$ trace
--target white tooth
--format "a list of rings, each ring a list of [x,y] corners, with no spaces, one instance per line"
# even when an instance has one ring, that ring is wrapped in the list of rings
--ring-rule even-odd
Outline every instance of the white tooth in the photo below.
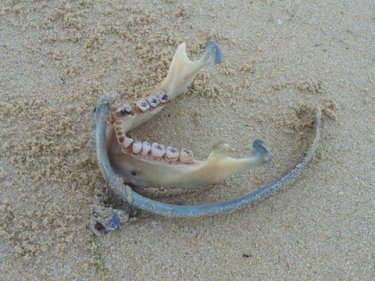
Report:
[[[150,107],[150,105],[146,102],[148,101],[142,100],[136,102],[136,105],[142,112],[146,112]]]
[[[189,164],[193,163],[193,152],[189,150],[185,149],[181,149],[180,153],[179,154],[179,160],[183,163]]]
[[[123,116],[127,115],[131,113],[132,109],[131,105],[127,104],[123,104],[123,105],[119,107],[116,111],[117,114],[121,116]]]
[[[151,150],[151,145],[147,142],[146,141],[142,143],[142,148],[141,155],[143,156],[147,156],[148,154]]]
[[[179,153],[178,149],[171,146],[168,146],[166,150],[165,159],[165,160],[170,161],[177,161],[179,156]]]
[[[160,103],[164,104],[168,102],[169,100],[169,96],[164,92],[160,94],[159,93],[158,97],[160,101]]]
[[[160,101],[158,96],[155,96],[147,98],[147,101],[149,105],[153,108],[157,107],[159,105]]]
[[[142,148],[142,142],[140,141],[135,141],[132,146],[132,152],[135,154],[139,154],[137,153],[141,152]]]
[[[125,148],[129,148],[132,144],[134,142],[133,138],[132,138],[125,136],[125,138],[123,142],[123,147]]]
[[[166,151],[164,145],[156,143],[153,143],[151,149],[151,154],[152,158],[156,160],[160,160],[164,155]]]

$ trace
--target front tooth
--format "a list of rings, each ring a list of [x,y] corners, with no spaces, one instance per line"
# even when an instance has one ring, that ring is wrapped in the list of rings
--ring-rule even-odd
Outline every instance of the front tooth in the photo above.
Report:
[[[132,152],[135,154],[139,154],[137,153],[141,152],[142,148],[142,142],[140,141],[135,141],[132,146]]]
[[[142,143],[142,148],[141,155],[143,156],[147,156],[148,154],[151,150],[151,145],[147,142],[146,141]]]
[[[123,142],[123,146],[124,148],[128,148],[132,145],[134,141],[133,138],[132,138],[125,136],[125,140]]]
[[[149,105],[153,108],[157,107],[159,105],[160,101],[158,96],[155,96],[147,98],[147,101]]]
[[[142,112],[146,112],[150,107],[150,105],[146,102],[148,101],[142,100],[136,102],[136,105]]]
[[[179,159],[182,163],[189,164],[193,163],[193,152],[190,150],[185,149],[181,149],[180,153],[179,154]]]
[[[125,116],[131,114],[132,110],[132,109],[131,105],[127,104],[123,104],[123,105],[119,107],[116,111],[117,115],[121,116]]]
[[[153,143],[151,149],[151,154],[152,158],[156,160],[160,160],[164,155],[166,152],[164,145],[156,143]]]
[[[168,146],[166,150],[165,159],[165,160],[170,161],[177,161],[179,156],[179,152],[177,148],[170,146]]]

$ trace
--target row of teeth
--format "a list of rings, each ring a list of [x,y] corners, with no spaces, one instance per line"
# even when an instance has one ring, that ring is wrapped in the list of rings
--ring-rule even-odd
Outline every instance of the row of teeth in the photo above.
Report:
[[[125,135],[125,134],[121,129],[116,131],[118,142],[120,143],[122,151],[127,154],[130,152],[135,155],[139,155],[143,157],[148,157],[152,160],[164,160],[170,162],[175,162],[179,161],[185,164],[191,164],[194,160],[192,151],[185,149],[178,150],[177,148],[170,146],[165,147],[163,144],[155,143],[151,144],[145,141],[143,142],[134,139]]]
[[[121,106],[116,110],[116,114],[119,116],[124,116],[135,113],[135,108],[144,113],[150,109],[155,108],[160,104],[165,104],[169,101],[169,97],[166,93],[162,92],[161,94],[147,98],[146,100],[140,100],[135,103],[136,104],[132,106],[129,104],[124,104]]]

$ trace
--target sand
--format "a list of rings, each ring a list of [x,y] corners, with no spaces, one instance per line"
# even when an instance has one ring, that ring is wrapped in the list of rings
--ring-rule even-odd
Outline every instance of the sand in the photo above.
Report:
[[[199,1],[83,1],[1,1],[0,6],[0,130],[0,280],[375,280],[375,188],[375,126],[375,49],[374,45],[375,23],[373,1]],[[304,111],[319,106],[324,109],[322,137],[318,152],[297,183],[250,208],[226,215],[195,219],[171,219],[145,214],[110,233],[95,237],[90,230],[90,219],[95,195],[105,183],[96,163],[93,134],[93,110],[99,97],[111,90],[117,90],[124,100],[136,100],[145,90],[163,79],[177,45],[185,40],[190,57],[197,57],[208,39],[216,39],[222,48],[225,61],[221,66],[206,68],[183,96],[175,101],[156,117],[137,129],[134,134],[140,138],[192,149],[198,159],[206,157],[214,144],[221,140],[230,143],[235,156],[244,155],[255,138],[265,139],[275,156],[272,163],[232,178],[204,192],[174,197],[166,200],[181,203],[212,202],[230,198],[257,188],[278,176],[295,162],[302,153],[309,131],[299,118]]]

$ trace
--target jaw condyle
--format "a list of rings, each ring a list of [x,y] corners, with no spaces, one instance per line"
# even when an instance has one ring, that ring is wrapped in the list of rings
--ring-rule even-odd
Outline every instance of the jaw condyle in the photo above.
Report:
[[[116,93],[110,93],[103,97],[99,103],[95,114],[96,130],[96,149],[99,166],[110,185],[109,192],[130,206],[162,215],[178,217],[192,217],[230,212],[255,202],[286,185],[291,183],[310,160],[315,152],[320,135],[321,111],[317,108],[314,120],[314,127],[312,137],[309,145],[297,163],[280,177],[254,191],[234,199],[219,203],[196,205],[176,205],[159,202],[143,196],[134,191],[132,187],[143,187],[152,186],[193,189],[219,182],[230,176],[255,166],[261,165],[271,161],[272,155],[263,140],[254,140],[248,155],[238,159],[229,156],[229,145],[224,143],[217,144],[211,151],[206,160],[198,160],[194,158],[191,150],[183,148],[179,149],[169,144],[150,143],[145,140],[137,140],[132,138],[129,132],[151,118],[182,93],[193,80],[200,69],[211,62],[220,63],[222,59],[222,54],[216,42],[210,40],[206,45],[206,49],[202,57],[194,62],[187,57],[185,42],[179,46],[173,59],[166,78],[150,92],[146,98],[132,103],[125,103],[112,110],[112,104],[117,97]]]

